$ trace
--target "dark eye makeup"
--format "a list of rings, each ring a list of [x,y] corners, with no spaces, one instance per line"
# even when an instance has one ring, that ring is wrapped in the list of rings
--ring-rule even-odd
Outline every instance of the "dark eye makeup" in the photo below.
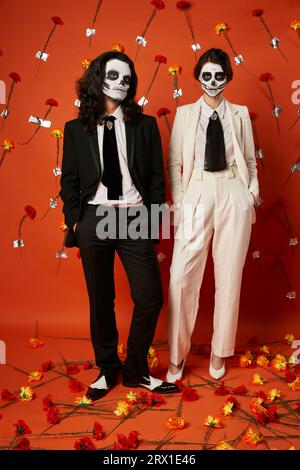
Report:
[[[202,75],[202,77],[204,81],[208,81],[212,78],[212,74],[209,72],[204,72]]]

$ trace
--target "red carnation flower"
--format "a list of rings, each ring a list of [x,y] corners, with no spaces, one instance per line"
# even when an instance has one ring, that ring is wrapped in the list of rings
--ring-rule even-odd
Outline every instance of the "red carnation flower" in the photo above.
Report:
[[[52,16],[51,18],[55,24],[59,25],[63,25],[64,24],[62,20],[59,16]]]
[[[51,106],[56,106],[56,107],[58,106],[58,102],[54,99],[50,98],[46,100],[45,104]]]
[[[170,114],[170,110],[168,108],[162,107],[163,108],[159,108],[158,112],[157,110],[157,115],[158,117],[165,116],[165,115]]]
[[[123,434],[117,434],[118,442],[119,443],[114,443],[114,445],[113,449],[116,450],[129,450],[136,449],[138,445],[138,437],[140,433],[136,431],[131,431],[128,437],[127,437]]]
[[[93,432],[92,430],[93,436],[96,440],[100,440],[104,439],[105,433],[103,430],[103,426],[100,423],[96,422],[94,424]]]
[[[0,56],[4,55],[3,54],[3,52],[0,48]]]
[[[24,208],[25,211],[28,217],[33,220],[35,218],[36,214],[36,210],[33,206],[29,205],[26,205]]]
[[[20,82],[21,80],[21,78],[19,74],[15,72],[11,72],[10,74],[9,72],[9,77],[13,79],[16,82]]]
[[[257,118],[257,113],[256,113],[252,111],[250,111],[249,114],[251,119],[253,120]]]
[[[80,392],[84,390],[84,388],[83,384],[76,379],[69,381],[69,388],[71,392],[75,393]]]
[[[266,82],[270,80],[274,80],[272,79],[274,78],[271,73],[267,72],[263,73],[262,73],[259,78],[260,81],[265,82]]]
[[[256,17],[258,17],[262,15],[263,13],[263,9],[262,9],[258,8],[260,9],[255,9],[252,11],[252,15]]]
[[[13,448],[13,450],[31,450],[30,445],[30,444],[29,440],[25,437],[23,436]]]
[[[46,411],[50,408],[55,406],[54,405],[52,400],[52,396],[53,395],[49,394],[43,399],[43,410]]]
[[[192,2],[182,0],[181,1],[177,1],[176,6],[176,8],[182,10],[190,8],[192,6],[191,3]]]
[[[86,370],[93,368],[93,366],[91,362],[87,360],[83,365],[83,369]]]
[[[267,410],[267,417],[269,422],[276,422],[278,421],[277,406],[275,405],[271,405]]]
[[[79,369],[78,365],[67,365],[66,369],[67,373],[67,374],[72,375],[78,374],[80,371],[80,367]]]
[[[47,422],[51,424],[58,424],[60,421],[60,412],[59,408],[52,406],[47,411]]]
[[[23,421],[25,420],[20,419],[13,425],[17,427],[16,428],[15,434],[19,436],[27,434],[31,434],[31,431],[27,424]]]
[[[233,393],[239,395],[245,395],[248,391],[245,385],[243,384],[233,389]]]
[[[44,373],[45,372],[52,370],[54,367],[55,369],[55,364],[50,360],[48,360],[41,365],[41,369]]]
[[[157,62],[166,64],[167,62],[167,58],[165,56],[161,55],[157,55],[154,57],[154,61]]]
[[[17,399],[16,395],[15,395],[8,390],[9,389],[4,389],[1,393],[1,397],[3,401],[9,402],[14,400]]]
[[[165,8],[165,5],[163,1],[159,0],[151,0],[151,4],[158,10],[161,10]]]
[[[191,387],[185,387],[182,391],[182,399],[186,401],[196,401],[199,397],[197,390]]]
[[[259,398],[261,398],[265,401],[267,400],[267,396],[264,391],[261,390],[257,392],[256,391],[254,395]]]
[[[216,388],[214,393],[221,396],[226,395],[230,393],[228,388],[225,387],[224,382],[221,382],[220,386]]]
[[[74,447],[77,450],[96,450],[96,448],[94,444],[90,438],[88,437],[83,437],[81,438],[75,442]]]

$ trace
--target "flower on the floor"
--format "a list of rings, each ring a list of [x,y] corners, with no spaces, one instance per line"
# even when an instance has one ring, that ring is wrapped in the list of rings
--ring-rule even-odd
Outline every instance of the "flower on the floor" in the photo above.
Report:
[[[50,424],[58,424],[60,421],[61,417],[59,408],[54,406],[52,406],[47,409],[46,417],[47,415],[47,422]]]
[[[17,396],[9,391],[8,389],[4,389],[1,393],[1,397],[3,401],[9,402],[17,399]]]
[[[123,434],[117,434],[118,442],[116,443],[115,441],[113,448],[115,450],[133,450],[137,448],[138,444],[138,436],[141,434],[137,431],[131,431],[127,437]]]
[[[75,375],[79,373],[80,372],[80,368],[76,365],[67,365],[66,370],[67,374],[70,375]]]
[[[244,368],[251,366],[253,363],[253,357],[251,351],[246,351],[246,353],[240,356],[239,361],[240,366]]]
[[[116,409],[114,410],[114,414],[120,418],[128,416],[131,409],[131,404],[126,401],[122,400],[121,400],[119,401],[118,401]]]
[[[222,440],[217,443],[216,450],[235,450],[235,448],[230,445],[227,441],[223,440]]]
[[[83,366],[83,370],[88,370],[92,368],[93,368],[93,366],[91,362],[87,360],[87,361],[84,362]]]
[[[261,374],[255,373],[252,378],[251,384],[252,383],[254,385],[264,385],[265,381],[265,379],[264,378],[259,375]]]
[[[74,443],[74,446],[75,450],[96,450],[96,448],[90,437],[86,436],[79,439]]]
[[[263,406],[264,404],[264,399],[260,397],[257,397],[250,400],[250,408],[253,414],[259,422],[264,423],[267,417],[267,409]]]
[[[24,435],[13,448],[13,450],[31,450],[30,443],[30,442]]]
[[[288,333],[290,334],[286,334],[284,339],[286,340],[284,341],[288,342],[286,343],[290,345],[294,342],[295,338],[294,334]]]
[[[19,419],[14,425],[16,428],[15,433],[17,436],[21,436],[26,434],[30,434],[32,433],[30,429],[26,423],[21,419]]]
[[[194,401],[198,400],[199,396],[197,391],[195,388],[189,387],[184,387],[182,391],[182,399],[185,401]]]
[[[237,395],[243,395],[247,394],[248,390],[244,384],[241,384],[241,385],[233,389],[232,392],[233,393]]]
[[[51,370],[56,367],[55,366],[55,365],[50,359],[46,361],[47,362],[42,363],[41,368],[42,372],[46,372]]]
[[[205,420],[204,425],[211,428],[222,428],[223,426],[220,420],[220,418],[216,417],[211,416],[213,415],[208,415]]]
[[[222,407],[222,415],[224,416],[228,416],[232,415],[234,408],[239,405],[239,404],[235,397],[231,396],[225,402]]]
[[[284,356],[280,354],[276,354],[275,358],[272,361],[272,365],[275,371],[285,371],[287,366],[287,362]]]
[[[216,395],[220,395],[221,396],[226,395],[230,393],[229,389],[226,387],[225,386],[224,382],[222,381],[220,385],[216,388],[214,392]]]
[[[264,345],[260,347],[260,349],[263,353],[268,354],[270,354],[270,350],[269,346],[265,345]]]
[[[256,361],[257,365],[262,366],[260,367],[265,367],[265,368],[269,366],[269,361],[266,355],[264,354],[265,355],[261,355],[257,356]]]
[[[74,403],[80,406],[84,407],[92,404],[93,403],[91,399],[87,398],[85,395],[81,397],[76,397]]]
[[[269,401],[273,401],[277,399],[275,398],[280,398],[281,396],[281,391],[276,388],[271,389],[268,393],[268,399]]]
[[[127,400],[129,400],[132,404],[137,403],[137,393],[132,391],[131,389],[130,391],[126,396]]]
[[[103,429],[103,426],[99,423],[95,421],[92,433],[94,438],[97,440],[101,440],[104,439],[105,435],[105,433]]]
[[[32,388],[27,386],[22,386],[21,388],[20,386],[19,399],[20,397],[21,401],[25,401],[27,402],[32,401],[35,397],[34,393]]]
[[[246,433],[245,436],[245,441],[250,445],[253,447],[256,447],[262,440],[261,435],[259,434],[251,428],[249,428]]]
[[[83,391],[85,387],[84,386],[81,382],[76,379],[72,379],[74,380],[70,380],[68,384],[70,391],[74,393],[78,393]]]
[[[43,399],[42,405],[43,403],[43,410],[46,411],[51,407],[55,406],[54,405],[52,400],[52,396],[53,395],[49,394]]]
[[[186,424],[185,420],[183,417],[179,416],[171,416],[173,417],[169,417],[166,423],[166,425],[169,429],[178,430],[185,428]]]
[[[289,383],[288,382],[288,387],[293,391],[300,391],[300,377],[296,377],[296,378],[293,382]]]
[[[28,376],[28,382],[32,383],[33,382],[37,382],[42,380],[43,376],[43,374],[39,370],[31,372]]]

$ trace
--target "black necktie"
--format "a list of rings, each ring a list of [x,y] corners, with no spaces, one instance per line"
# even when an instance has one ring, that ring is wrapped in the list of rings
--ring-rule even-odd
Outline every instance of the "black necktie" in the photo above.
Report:
[[[226,168],[225,145],[222,125],[219,118],[218,114],[215,110],[210,118],[206,134],[206,146],[205,151],[204,170],[211,171],[218,171],[222,170]]]
[[[113,116],[106,116],[103,120],[104,125],[103,146],[103,161],[104,167],[101,181],[107,188],[107,198],[110,200],[118,200],[122,193],[122,176],[120,168],[119,158],[115,131],[114,120],[117,119]]]

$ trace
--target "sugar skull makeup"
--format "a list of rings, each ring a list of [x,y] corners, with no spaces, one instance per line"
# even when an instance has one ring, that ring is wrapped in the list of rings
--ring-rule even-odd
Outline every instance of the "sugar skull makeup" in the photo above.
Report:
[[[203,66],[199,75],[198,79],[200,82],[202,88],[207,95],[214,97],[220,94],[224,89],[227,82],[226,76],[224,71],[221,65],[210,62],[206,62]]]
[[[105,76],[103,87],[103,93],[110,98],[116,101],[123,101],[126,97],[130,86],[131,72],[129,65],[125,62],[118,59],[111,59],[106,63]]]

